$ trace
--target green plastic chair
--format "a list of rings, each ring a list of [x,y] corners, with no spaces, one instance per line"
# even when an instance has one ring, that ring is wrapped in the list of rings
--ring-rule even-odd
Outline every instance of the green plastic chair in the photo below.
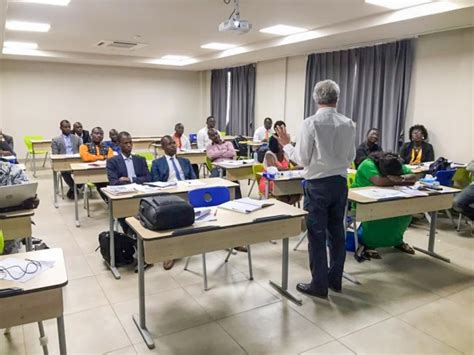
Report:
[[[351,188],[355,180],[356,174],[357,173],[348,173],[347,176],[347,187],[350,188]]]
[[[27,153],[25,161],[25,165],[28,161],[29,157],[33,155],[33,151],[32,142],[34,140],[43,140],[46,138],[43,136],[35,135],[31,135],[29,136],[24,136],[24,142],[27,148]],[[36,155],[45,155],[45,157],[43,163],[44,168],[45,164],[49,151],[45,150],[34,151],[36,158]]]
[[[252,166],[252,170],[254,177],[254,179],[252,183],[251,187],[249,191],[248,196],[250,196],[255,184],[259,184],[259,182],[261,178],[261,176],[257,174],[264,172],[264,165],[262,164],[255,164]],[[259,195],[261,195],[260,193],[259,191]]]
[[[140,156],[146,159],[147,165],[149,170],[151,171],[151,169],[152,163],[155,158],[153,153],[149,152],[138,152],[133,154]]]
[[[226,131],[220,131],[220,133],[221,137],[225,137],[227,135]]]

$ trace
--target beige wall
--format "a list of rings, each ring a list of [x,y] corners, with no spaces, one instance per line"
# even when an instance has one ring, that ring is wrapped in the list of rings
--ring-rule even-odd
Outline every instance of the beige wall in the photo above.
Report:
[[[474,158],[474,118],[473,114],[474,88],[474,28],[432,34],[418,38],[414,70],[412,74],[412,81],[409,106],[406,125],[407,130],[412,124],[421,123],[427,127],[430,137],[430,142],[434,147],[436,157],[443,156],[454,161],[465,162]]]
[[[203,124],[203,119],[209,110],[204,104],[208,90],[202,82],[206,73],[179,71],[95,66],[22,61],[3,61],[0,77],[0,89],[3,105],[0,110],[3,117],[2,126],[5,132],[14,136],[18,155],[24,158],[25,152],[22,136],[33,134],[42,135],[49,138],[58,134],[58,124],[61,119],[68,119],[72,122],[79,120],[88,129],[100,124],[107,132],[110,128],[129,131],[133,135],[165,134],[173,132],[174,124],[179,121],[183,122],[187,133],[196,132]]]

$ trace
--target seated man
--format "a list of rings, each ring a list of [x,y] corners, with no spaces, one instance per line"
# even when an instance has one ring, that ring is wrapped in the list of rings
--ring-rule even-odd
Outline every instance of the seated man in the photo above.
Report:
[[[141,184],[151,181],[151,175],[148,169],[145,158],[140,156],[132,155],[133,144],[131,135],[127,132],[123,131],[118,134],[118,141],[121,152],[120,154],[107,160],[107,174],[109,182],[109,185],[123,185],[133,183]],[[118,218],[119,221],[125,234],[129,234],[130,230],[129,226],[125,223],[125,218]]]
[[[114,154],[111,148],[107,147],[102,143],[103,139],[104,133],[101,127],[95,127],[92,131],[91,143],[83,144],[80,147],[80,154],[82,161],[87,162],[94,162],[98,161],[105,160],[114,156]],[[107,202],[107,199],[100,189],[103,187],[107,186],[107,183],[95,183],[100,196],[103,200]]]
[[[453,208],[473,221],[474,221],[474,183],[472,183],[463,189],[461,193],[457,194],[454,199]],[[474,177],[474,160],[472,160],[466,168],[471,174],[472,177]]]
[[[236,158],[236,152],[233,145],[230,141],[222,141],[219,131],[215,129],[209,129],[208,134],[211,144],[208,145],[206,149],[207,155],[211,162],[216,163],[225,160],[232,160]],[[219,168],[212,168],[210,176],[213,177],[219,177]]]
[[[382,148],[378,145],[380,132],[377,128],[371,128],[367,133],[367,139],[359,145],[356,151],[356,156],[354,161],[356,169],[365,159],[367,159],[370,154],[374,152],[381,152]]]
[[[273,123],[271,118],[267,116],[264,120],[264,124],[263,126],[256,129],[254,133],[253,140],[256,141],[268,142],[272,134],[271,130],[272,126]]]
[[[178,150],[190,150],[191,146],[190,142],[188,138],[184,133],[184,125],[181,123],[177,123],[175,126],[175,132],[173,135],[173,139],[175,142]]]
[[[175,141],[168,134],[161,139],[161,146],[165,154],[165,155],[153,161],[151,171],[152,181],[162,181],[162,182],[183,180],[196,179],[196,176],[189,160],[185,158],[177,157],[176,155],[177,149]]]
[[[109,132],[109,136],[110,140],[104,142],[104,145],[112,149],[116,154],[120,154],[120,148],[118,140],[118,136],[119,134],[117,130],[115,129],[111,129]]]
[[[197,143],[198,149],[206,149],[207,146],[211,143],[209,139],[209,131],[210,129],[214,129],[216,125],[216,121],[214,117],[212,116],[208,116],[206,120],[206,126],[197,132]]]
[[[196,179],[196,176],[188,159],[182,158],[176,156],[177,149],[176,144],[172,137],[166,134],[161,141],[161,146],[165,154],[165,155],[153,161],[152,166],[152,181],[160,181],[165,182],[172,181]],[[163,267],[165,270],[169,270],[174,266],[175,260],[167,260],[163,262]]]
[[[406,253],[413,254],[415,253],[414,249],[403,241],[403,236],[411,221],[411,216],[401,216],[365,222],[362,222],[362,236],[360,246],[356,252],[355,257],[358,261],[373,258],[381,258],[374,248],[390,247],[394,247]],[[368,159],[364,160],[357,169],[357,175],[351,188],[373,186],[398,186],[411,185],[416,182],[416,177],[412,172],[408,166],[402,164],[399,156],[391,153],[377,152],[370,154]]]
[[[53,138],[51,144],[52,154],[66,154],[70,155],[79,153],[79,148],[82,144],[81,138],[75,135],[71,134],[71,123],[67,120],[62,120],[60,123],[60,129],[62,134],[60,136]],[[74,199],[74,182],[70,172],[61,172],[62,177],[70,189],[67,193],[67,197],[70,199]]]
[[[83,144],[86,144],[91,142],[89,131],[83,129],[82,123],[80,122],[75,122],[73,125],[73,133],[82,139]]]

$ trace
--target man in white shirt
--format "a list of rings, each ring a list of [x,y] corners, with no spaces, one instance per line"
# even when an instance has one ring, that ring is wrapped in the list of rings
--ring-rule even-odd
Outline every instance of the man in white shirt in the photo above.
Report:
[[[205,127],[198,131],[197,136],[197,141],[198,149],[206,149],[206,147],[212,143],[209,138],[208,133],[209,129],[214,129],[216,125],[216,121],[214,117],[212,116],[208,116],[206,120],[206,127]]]
[[[272,125],[273,123],[271,118],[267,116],[264,120],[264,126],[260,127],[255,130],[253,140],[255,141],[268,142],[271,135],[271,131]]]
[[[310,267],[313,280],[309,283],[301,283],[297,284],[297,290],[303,293],[322,298],[327,298],[329,288],[336,292],[341,292],[341,287],[345,256],[345,241],[344,218],[348,192],[346,177],[347,169],[355,157],[355,124],[352,120],[337,112],[336,107],[340,92],[338,85],[334,81],[326,80],[317,83],[314,89],[313,97],[319,107],[316,114],[304,120],[295,147],[290,144],[290,139],[284,127],[276,127],[278,139],[291,160],[304,167],[305,189],[304,209],[309,212],[306,219],[308,234]],[[326,246],[330,248],[330,266],[328,270]]]

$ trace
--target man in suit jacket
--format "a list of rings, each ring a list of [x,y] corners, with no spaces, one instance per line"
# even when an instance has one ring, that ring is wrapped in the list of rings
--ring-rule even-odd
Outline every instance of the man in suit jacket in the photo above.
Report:
[[[67,120],[62,120],[60,123],[60,129],[62,133],[61,135],[52,139],[51,146],[52,150],[52,154],[68,154],[70,155],[79,153],[79,148],[82,143],[81,138],[75,135],[71,134],[71,123]],[[66,196],[70,199],[74,199],[74,182],[70,172],[61,172],[62,177],[66,183],[69,187],[69,190]]]
[[[165,182],[183,180],[196,179],[196,176],[189,160],[185,158],[178,157],[176,156],[177,148],[176,144],[172,137],[166,134],[161,141],[161,146],[165,154],[164,156],[154,160],[152,164],[152,181],[160,181]]]
[[[73,126],[73,133],[82,139],[83,143],[84,144],[91,143],[91,138],[89,132],[89,131],[83,129],[82,123],[80,122],[75,122]]]
[[[107,160],[106,166],[109,185],[123,185],[133,183],[141,184],[151,181],[151,177],[145,158],[138,156],[132,155],[133,144],[131,135],[127,132],[124,131],[119,133],[118,138],[118,142],[121,149],[121,153]],[[125,222],[125,218],[119,218],[118,220],[125,234],[129,234],[130,228]]]

